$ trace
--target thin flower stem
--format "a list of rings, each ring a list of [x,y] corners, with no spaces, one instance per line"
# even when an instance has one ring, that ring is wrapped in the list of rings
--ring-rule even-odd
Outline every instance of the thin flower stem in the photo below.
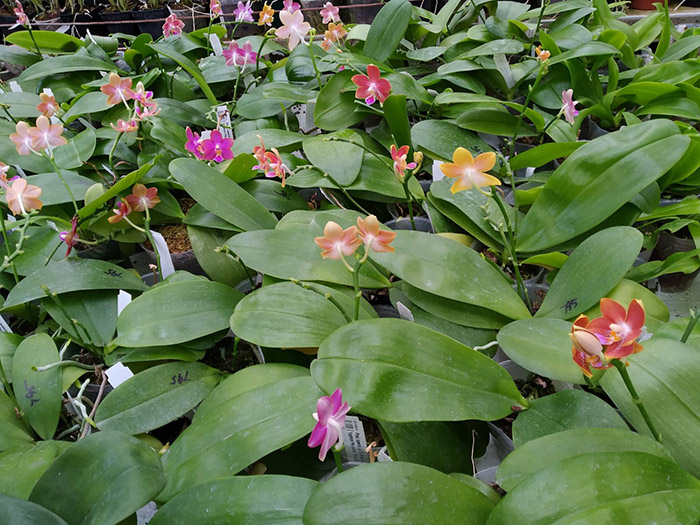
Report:
[[[75,198],[70,188],[62,174],[60,169],[57,165],[52,155],[48,155],[43,151],[43,155],[49,160],[51,164],[61,181],[69,196],[74,207],[75,213],[78,213],[78,206]]]
[[[269,38],[268,33],[266,32],[260,45],[257,53],[256,56],[254,76],[254,78],[257,85],[258,80],[257,78],[259,71],[259,63],[261,54],[264,46],[266,42]]]
[[[20,228],[19,238],[12,253],[4,257],[2,264],[0,264],[0,272],[4,271],[8,268],[13,266],[14,259],[23,254],[23,244],[28,237],[26,234],[27,229],[30,223],[30,217],[38,212],[34,210],[27,214],[23,223]]]
[[[531,41],[531,45],[534,44],[535,39],[539,32],[544,14],[544,10],[550,3],[545,0],[541,0],[541,6],[535,30],[533,33]]]
[[[117,136],[110,150],[109,155],[109,164],[114,176],[116,177],[115,166],[114,168],[113,160],[113,156],[120,140],[124,133],[120,132]]]
[[[644,420],[656,441],[660,443],[662,442],[661,436],[655,428],[645,407],[636,390],[633,385],[625,364],[618,359],[612,359],[612,363],[619,372],[625,385]]]
[[[317,66],[315,55],[313,51],[313,38],[315,33],[314,31],[310,38],[308,46],[309,52],[314,70],[319,90],[319,91],[323,88],[322,84],[320,72]]]
[[[27,25],[27,29],[29,33],[31,39],[35,46],[37,50],[37,53],[41,58],[42,54],[40,48],[38,44],[35,39],[33,32],[30,25]]]
[[[347,199],[363,213],[366,215],[370,215],[370,213],[363,207],[349,194],[345,188],[341,185],[328,173],[324,172],[323,176],[331,181],[343,194]]]
[[[211,31],[213,22],[213,18],[211,15],[208,27],[207,36],[206,41],[207,39],[206,46],[206,54],[209,55],[210,49],[210,41]]]
[[[364,260],[359,260],[355,265],[353,269],[353,285],[355,294],[354,295],[354,310],[353,321],[357,321],[359,318],[360,302],[362,295],[359,285],[359,273],[361,267],[364,263],[366,259]]]
[[[341,474],[343,471],[341,454],[340,451],[336,451],[335,447],[333,447],[332,450],[334,457],[338,474]]]
[[[2,364],[2,360],[0,358],[0,381],[6,394],[10,397],[11,401],[16,405],[17,404],[15,396],[13,390],[11,389]]]
[[[320,292],[307,283],[303,283],[297,279],[292,278],[291,282],[299,286],[304,289],[315,293],[322,296],[326,299],[330,301],[339,311],[349,324],[352,320],[347,313],[333,296],[331,293],[324,293]]]
[[[164,280],[163,272],[162,271],[160,253],[156,245],[150,229],[150,216],[149,209],[146,205],[145,210],[144,229],[147,237],[150,242],[155,253],[156,258],[156,262],[158,270],[158,274],[161,281]]]
[[[690,314],[690,318],[685,330],[680,340],[682,343],[686,343],[689,337],[693,331],[697,323],[699,318],[697,312],[691,309]]]
[[[2,236],[6,254],[9,257],[11,254],[10,250],[8,237],[4,217],[0,217],[0,228],[2,232]],[[16,283],[19,283],[19,279],[14,262],[12,262],[11,267]]]
[[[401,182],[406,196],[410,222],[413,230],[416,231],[416,226],[414,218],[412,203],[413,199],[410,193],[408,186],[408,181],[406,180]]]
[[[515,145],[522,122],[524,116],[527,110],[533,92],[537,89],[546,69],[545,65],[540,63],[538,74],[534,83],[528,90],[527,96],[517,120],[513,137],[511,141],[509,153],[509,157],[513,156]]]

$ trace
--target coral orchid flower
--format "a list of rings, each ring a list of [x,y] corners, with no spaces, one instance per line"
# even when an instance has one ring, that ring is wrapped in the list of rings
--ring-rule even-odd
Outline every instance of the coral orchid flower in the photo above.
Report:
[[[39,96],[41,101],[37,106],[36,109],[46,117],[50,118],[56,113],[59,107],[54,96],[49,95],[45,93],[41,93]]]
[[[40,210],[43,205],[39,198],[42,193],[42,189],[37,186],[28,184],[26,180],[18,177],[12,184],[6,188],[5,195],[8,206],[13,215],[23,215],[33,210]]]
[[[65,231],[60,233],[59,236],[62,241],[67,244],[66,258],[68,257],[72,251],[73,247],[79,243],[79,237],[77,232],[78,222],[78,218],[76,215],[71,221],[72,227],[70,231]]]
[[[536,55],[538,60],[542,62],[545,62],[550,58],[551,54],[548,50],[544,50],[539,46],[537,46],[535,50]]]
[[[166,38],[170,36],[180,36],[185,24],[173,13],[165,19],[165,22],[162,27],[163,31],[163,36]]]
[[[22,5],[19,0],[15,1],[17,7],[14,8],[14,13],[16,17],[16,23],[23,26],[29,26],[29,19],[24,10]]]
[[[572,343],[572,352],[573,360],[587,377],[592,377],[590,366],[599,369],[604,369],[609,368],[613,365],[607,362],[607,358],[603,352],[603,346],[595,335],[588,328],[590,324],[589,319],[584,315],[580,315],[573,324],[570,336]]]
[[[117,124],[111,123],[111,127],[120,133],[127,133],[132,132],[138,129],[138,124],[136,120],[132,120],[126,121],[123,119],[118,119]]]
[[[460,191],[467,190],[475,187],[479,188],[489,186],[500,185],[502,181],[484,172],[491,170],[495,166],[496,160],[496,155],[492,152],[483,153],[479,155],[474,159],[471,153],[464,148],[458,147],[453,154],[453,163],[444,163],[440,165],[440,169],[446,177],[452,178],[456,179],[451,188],[451,192],[454,194]]]
[[[198,159],[203,159],[204,155],[202,147],[202,140],[199,134],[192,131],[189,125],[186,129],[187,140],[185,144],[185,149],[190,152]]]
[[[416,168],[417,164],[415,162],[407,163],[406,161],[409,150],[409,146],[405,145],[397,149],[395,145],[392,145],[390,149],[392,159],[394,162],[393,167],[396,174],[400,181],[403,181],[406,169],[412,170]]]
[[[262,26],[264,25],[271,26],[274,18],[275,11],[265,2],[262,10],[259,15],[259,19],[256,25]]]
[[[48,118],[42,115],[37,118],[35,127],[29,129],[29,134],[32,140],[32,149],[38,151],[67,144],[66,138],[62,136],[63,128],[63,124],[51,124]]]
[[[108,222],[112,224],[119,222],[131,213],[132,209],[126,199],[122,199],[116,203],[116,207],[113,211],[115,215],[109,218],[108,217]]]
[[[219,0],[211,0],[210,3],[210,16],[213,18],[222,15],[223,13],[221,4]]]
[[[124,101],[125,105],[127,101],[131,99],[131,94],[132,78],[126,78],[122,79],[117,73],[110,73],[108,83],[101,86],[101,90],[107,97],[107,104],[114,105]]]
[[[569,89],[562,92],[562,105],[561,112],[564,116],[567,122],[572,125],[575,123],[575,118],[579,113],[575,107],[578,101],[573,100],[573,89]]]
[[[327,51],[332,47],[332,43],[339,42],[345,37],[347,33],[342,23],[335,24],[331,22],[328,26],[328,30],[324,34],[324,39],[321,45],[322,48]]]
[[[308,446],[312,448],[321,446],[319,453],[319,460],[324,461],[328,452],[337,441],[336,450],[340,450],[343,445],[342,431],[347,413],[351,410],[347,402],[342,402],[342,393],[341,389],[336,389],[331,396],[324,396],[319,399],[317,403],[317,411],[312,415],[317,422],[312,432],[308,441]]]
[[[643,331],[645,320],[645,312],[642,302],[636,299],[631,301],[627,311],[620,303],[608,298],[604,298],[599,302],[602,316],[592,320],[588,328],[606,348],[605,355],[608,359],[622,359],[634,353],[641,351],[642,347],[636,341]]]
[[[245,4],[241,1],[238,2],[237,7],[233,12],[236,22],[254,22],[253,11],[251,4],[251,0],[248,0]]]
[[[18,154],[23,156],[31,154],[32,150],[32,139],[30,133],[29,134],[30,129],[29,125],[23,121],[21,121],[16,124],[16,132],[8,136],[13,143],[14,143]]]
[[[367,75],[359,74],[353,76],[351,80],[358,88],[356,91],[356,98],[364,99],[367,104],[372,105],[377,99],[381,104],[386,100],[391,90],[391,85],[389,81],[380,77],[380,69],[376,66],[372,64],[367,66]]]
[[[381,230],[376,216],[371,215],[364,219],[358,217],[357,222],[359,239],[365,244],[366,248],[379,253],[384,252],[394,252],[394,247],[389,245],[395,238],[397,234],[393,231]]]
[[[313,240],[322,250],[321,254],[322,258],[333,259],[342,259],[342,257],[352,255],[362,243],[358,236],[357,228],[354,225],[344,230],[340,225],[333,221],[328,221],[325,226],[322,237],[317,237]]]
[[[125,197],[126,201],[132,210],[137,212],[141,212],[154,207],[161,201],[157,194],[158,191],[156,187],[147,188],[144,184],[135,184],[132,189],[132,194]]]
[[[336,22],[340,21],[339,13],[339,9],[330,2],[326,2],[323,6],[323,8],[320,12],[320,14],[323,18],[322,23],[327,24],[331,22]]]
[[[259,163],[251,169],[255,170],[262,170],[266,176],[270,170],[269,161],[266,155],[266,151],[265,146],[263,139],[259,134],[257,137],[261,142],[261,146],[255,146],[253,150],[253,155]]]
[[[204,139],[201,143],[203,158],[210,161],[221,162],[228,159],[233,159],[234,157],[232,149],[234,141],[232,138],[224,138],[219,130],[213,130],[208,139]]]
[[[310,23],[304,21],[304,17],[301,11],[292,12],[284,10],[280,12],[280,20],[283,25],[276,30],[276,37],[288,39],[288,47],[291,52],[300,42],[304,43],[304,37],[308,34],[311,29]]]

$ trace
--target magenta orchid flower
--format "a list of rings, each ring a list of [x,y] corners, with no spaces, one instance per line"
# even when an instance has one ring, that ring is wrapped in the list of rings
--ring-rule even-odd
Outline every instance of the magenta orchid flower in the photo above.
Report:
[[[562,92],[562,107],[561,112],[564,116],[567,122],[572,125],[575,123],[575,118],[579,113],[575,108],[576,104],[578,104],[578,101],[573,100],[573,89],[569,89]]]
[[[157,105],[154,105],[150,107],[139,108],[137,105],[134,110],[140,121],[144,119],[158,115],[161,111],[161,108],[157,107]]]
[[[321,446],[319,453],[319,460],[324,461],[328,452],[337,441],[336,451],[340,450],[343,445],[342,431],[346,415],[349,411],[350,407],[347,402],[342,402],[342,393],[341,389],[337,389],[331,396],[324,396],[319,399],[317,403],[317,411],[312,415],[317,422],[312,432],[308,441],[308,446],[312,448]]]
[[[142,82],[138,82],[135,90],[128,88],[127,93],[131,99],[133,99],[139,102],[145,107],[155,107],[157,106],[156,102],[152,100],[153,96],[153,91],[146,91],[144,86]]]
[[[23,26],[29,26],[29,19],[23,9],[22,5],[19,0],[16,0],[16,8],[14,8],[14,13],[17,18],[16,23]]]
[[[251,6],[251,0],[248,0],[245,4],[241,1],[238,2],[237,7],[233,12],[236,22],[254,22],[253,10]]]
[[[180,20],[178,18],[175,14],[172,14],[166,18],[163,27],[163,36],[166,38],[170,36],[178,36],[182,34],[182,30],[185,24]]]
[[[323,18],[322,22],[325,24],[332,22],[336,22],[340,21],[339,13],[339,9],[330,2],[326,2],[323,6],[323,8],[320,12],[320,14]]]
[[[202,140],[197,132],[193,132],[189,126],[186,129],[187,140],[185,144],[185,149],[190,152],[198,159],[203,159],[204,157],[202,146]]]
[[[293,1],[295,0],[284,0],[283,3],[283,10],[285,10],[293,13],[294,12],[300,10],[301,7],[299,3],[295,2]]]
[[[210,16],[213,18],[222,15],[223,13],[220,1],[218,0],[211,0],[210,3]]]
[[[239,47],[238,43],[232,40],[229,45],[228,49],[224,50],[223,54],[226,64],[230,66],[238,66],[244,68],[248,64],[254,64],[257,60],[257,53],[252,50],[252,46],[250,42],[245,42],[242,47]]]
[[[276,37],[288,39],[288,47],[291,52],[300,42],[304,42],[304,37],[308,34],[311,29],[310,23],[304,21],[304,17],[302,11],[291,12],[282,10],[279,15],[282,26],[276,30]]]
[[[211,133],[209,138],[202,141],[201,145],[204,159],[217,162],[222,162],[225,160],[233,159],[234,157],[232,150],[234,140],[231,138],[223,138],[219,130],[213,130]]]
[[[389,81],[381,77],[379,68],[372,64],[367,66],[367,75],[360,74],[354,75],[351,79],[353,83],[357,86],[356,94],[356,98],[364,99],[368,105],[372,105],[377,99],[381,104],[386,100],[391,90],[391,85]]]
[[[78,217],[74,216],[71,222],[72,227],[70,231],[65,231],[60,233],[59,236],[62,241],[67,244],[66,258],[68,257],[72,251],[73,247],[79,243],[79,237],[77,232],[78,222]]]

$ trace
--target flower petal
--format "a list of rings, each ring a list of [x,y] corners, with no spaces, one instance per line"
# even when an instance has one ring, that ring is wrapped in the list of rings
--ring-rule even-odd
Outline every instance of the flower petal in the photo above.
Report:
[[[625,323],[627,313],[622,305],[613,299],[607,298],[602,298],[600,301],[600,309],[603,316],[609,321],[616,324],[621,324]]]
[[[466,149],[462,147],[458,147],[453,154],[453,159],[454,163],[462,167],[472,167],[474,163],[473,155]]]
[[[477,156],[474,162],[474,168],[479,171],[484,172],[491,170],[495,166],[496,160],[496,156],[494,152],[486,152]]]

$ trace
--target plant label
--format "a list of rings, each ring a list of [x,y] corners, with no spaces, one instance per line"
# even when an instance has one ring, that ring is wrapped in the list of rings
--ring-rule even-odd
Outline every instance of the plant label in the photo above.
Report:
[[[223,50],[222,44],[219,38],[214,32],[209,35],[209,40],[215,55],[218,56],[222,56]]]
[[[444,179],[444,175],[440,167],[443,162],[441,161],[434,160],[433,163],[432,167],[432,171],[433,181],[436,181]]]
[[[398,301],[397,302],[397,309],[399,313],[401,319],[408,320],[406,321],[414,322],[414,318],[412,313],[411,310],[402,303]]]
[[[0,332],[3,332],[12,333],[12,331],[9,325],[9,324],[4,317],[5,316],[0,316]]]
[[[22,89],[17,82],[13,80],[9,82],[9,85],[12,92],[22,92]]]
[[[134,375],[129,368],[124,365],[120,362],[119,362],[114,365],[106,370],[105,371],[108,381],[113,388],[117,388],[120,384],[127,380]]]
[[[163,278],[166,278],[175,271],[170,252],[166,242],[162,235],[159,232],[151,231],[155,245],[154,249],[158,251],[160,258],[161,270]]]
[[[132,297],[130,293],[123,291],[125,290],[120,290],[117,298],[118,302],[117,306],[118,310],[118,315],[120,315],[124,308],[132,301]]]
[[[218,128],[221,134],[225,138],[234,138],[230,115],[228,108],[225,106],[217,106],[216,111],[217,116],[217,120],[219,124]]]
[[[344,426],[342,431],[344,447],[342,454],[348,461],[361,462],[369,462],[369,456],[365,449],[367,448],[367,444],[363,425],[359,418],[354,416],[346,416]]]

